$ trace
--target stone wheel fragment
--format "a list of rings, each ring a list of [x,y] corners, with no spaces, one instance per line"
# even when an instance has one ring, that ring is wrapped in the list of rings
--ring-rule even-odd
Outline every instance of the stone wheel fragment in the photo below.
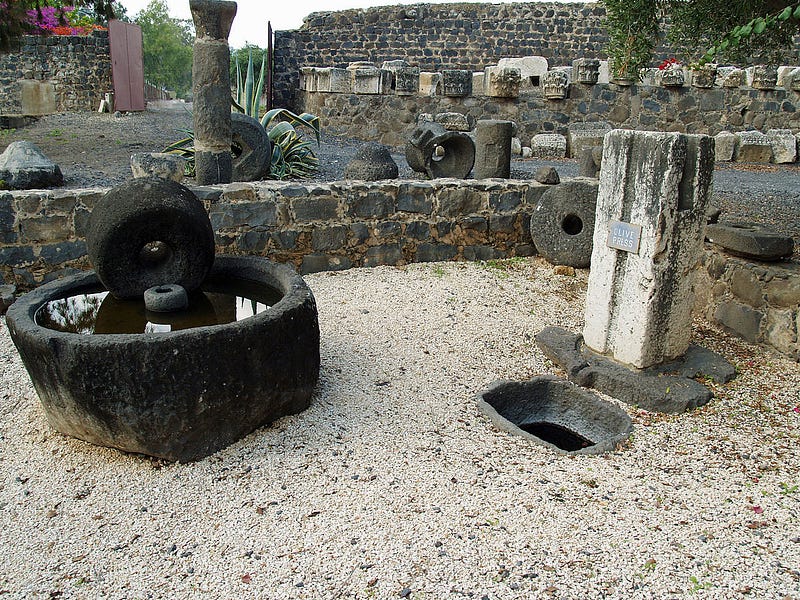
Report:
[[[147,289],[161,284],[178,284],[190,292],[202,284],[214,261],[214,234],[207,214],[202,204],[188,188],[171,180],[152,178],[138,178],[113,188],[98,202],[91,215],[87,237],[88,255],[103,285],[117,298],[141,298]]]
[[[234,156],[232,164],[233,176],[233,181],[256,181],[262,179],[269,169],[272,152],[272,146],[266,131],[262,125],[255,119],[243,113],[231,113],[232,137],[232,148]]]
[[[586,178],[572,180],[553,187],[544,192],[531,217],[530,229],[531,237],[539,253],[549,262],[555,265],[566,265],[578,268],[586,268],[590,266],[592,252],[598,187],[598,181]]]

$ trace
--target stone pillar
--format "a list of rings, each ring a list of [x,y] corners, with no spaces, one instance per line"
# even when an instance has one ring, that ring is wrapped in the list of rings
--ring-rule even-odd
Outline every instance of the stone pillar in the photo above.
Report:
[[[232,178],[232,163],[231,146],[232,140],[231,117],[231,96],[229,70],[230,52],[227,40],[237,7],[234,1],[190,0],[190,7],[196,31],[192,71],[193,81],[196,184],[202,185],[230,182]]]
[[[478,120],[475,132],[475,146],[476,154],[475,158],[474,175],[475,179],[496,178],[510,178],[511,142],[513,126],[511,121],[491,120]]]
[[[586,301],[584,339],[590,349],[637,368],[646,368],[681,356],[687,351],[691,336],[691,315],[694,302],[694,284],[699,260],[703,253],[706,208],[709,200],[714,161],[714,142],[712,137],[670,133],[615,130],[605,135],[597,205],[593,249]]]

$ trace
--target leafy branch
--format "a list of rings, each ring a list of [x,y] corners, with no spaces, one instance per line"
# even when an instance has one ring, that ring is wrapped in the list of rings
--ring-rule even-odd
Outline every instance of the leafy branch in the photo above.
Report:
[[[693,67],[700,67],[711,62],[720,54],[732,48],[738,48],[741,44],[755,36],[759,36],[785,22],[793,22],[800,23],[800,1],[794,4],[787,6],[780,11],[765,17],[760,16],[753,19],[744,25],[738,26],[726,34],[711,47],[706,52]]]

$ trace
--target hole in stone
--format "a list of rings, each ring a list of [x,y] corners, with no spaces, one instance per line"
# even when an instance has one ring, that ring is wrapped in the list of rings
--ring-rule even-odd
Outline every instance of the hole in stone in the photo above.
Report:
[[[576,235],[580,233],[583,229],[583,222],[578,215],[570,214],[565,216],[561,224],[562,230],[569,235]]]
[[[173,290],[172,289],[167,287],[157,287],[154,291],[159,294],[164,294],[169,293]]]
[[[144,262],[153,265],[164,262],[170,255],[171,251],[168,245],[161,241],[153,241],[144,245],[141,250],[139,257]]]
[[[518,435],[562,453],[600,454],[615,449],[619,443],[628,438],[632,430],[632,421],[625,411],[594,394],[570,382],[551,375],[543,375],[524,382],[503,381],[497,382],[479,395],[478,407],[498,428],[514,435]]]
[[[594,442],[574,431],[566,427],[550,422],[541,421],[539,422],[527,423],[519,425],[520,429],[533,435],[546,442],[550,443],[563,450],[570,452],[593,446]]]
[[[432,160],[437,162],[443,160],[446,155],[446,148],[442,146],[437,144],[432,155]]]
[[[539,87],[540,83],[540,76],[538,76],[534,75],[529,77],[531,86],[535,87]]]

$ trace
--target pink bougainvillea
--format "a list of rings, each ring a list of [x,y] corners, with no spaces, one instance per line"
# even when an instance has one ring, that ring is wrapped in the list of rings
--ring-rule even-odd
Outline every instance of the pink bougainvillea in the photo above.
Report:
[[[104,30],[105,28],[95,24],[79,25],[72,23],[70,18],[74,7],[70,6],[66,6],[59,8],[50,6],[46,6],[38,10],[33,9],[27,11],[28,17],[28,21],[35,29],[34,33],[61,35],[87,35],[96,30]]]

